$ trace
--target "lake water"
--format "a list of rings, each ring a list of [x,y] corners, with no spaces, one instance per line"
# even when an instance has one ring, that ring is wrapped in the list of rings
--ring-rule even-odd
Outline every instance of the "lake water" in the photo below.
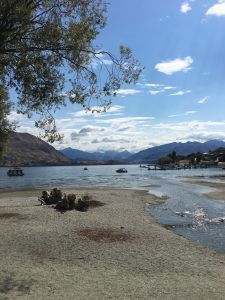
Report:
[[[88,171],[84,171],[84,167],[80,166],[40,167],[24,167],[23,169],[26,176],[20,177],[9,177],[6,175],[8,168],[0,168],[0,189],[22,189],[56,187],[66,188],[73,187],[102,186],[125,188],[139,188],[148,185],[160,184],[166,180],[172,178],[176,180],[176,176],[193,176],[195,175],[202,176],[218,174],[225,174],[225,170],[217,169],[200,169],[159,171],[149,171],[145,168],[141,168],[137,165],[115,166],[108,165],[104,166],[88,166]],[[128,173],[116,173],[116,169],[124,167],[128,170]]]
[[[161,171],[150,171],[137,165],[119,166],[89,166],[86,172],[82,166],[52,167],[31,167],[23,168],[25,176],[21,177],[8,177],[6,174],[8,168],[0,168],[0,190],[10,190],[40,188],[43,189],[56,187],[60,188],[83,187],[104,187],[149,189],[151,193],[159,197],[168,196],[169,198],[165,203],[158,205],[150,205],[146,204],[146,210],[155,217],[158,222],[171,227],[174,232],[187,238],[198,242],[206,246],[225,253],[225,221],[218,224],[214,221],[217,217],[225,218],[225,202],[208,199],[202,193],[211,190],[207,188],[182,182],[183,177],[196,176],[221,175],[225,175],[225,170],[217,169],[201,169]],[[116,173],[116,168],[125,167],[129,173]],[[220,181],[215,178],[209,181]],[[202,178],[200,180],[208,180]]]

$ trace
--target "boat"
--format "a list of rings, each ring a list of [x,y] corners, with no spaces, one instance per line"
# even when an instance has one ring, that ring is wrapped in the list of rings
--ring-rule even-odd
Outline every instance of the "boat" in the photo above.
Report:
[[[88,170],[88,168],[86,167],[82,170]]]
[[[143,165],[139,164],[141,165],[138,167],[143,168],[148,168],[148,166]]]
[[[127,173],[128,172],[127,169],[123,168],[120,168],[115,171],[118,173]]]
[[[164,167],[160,167],[156,166],[152,168],[150,167],[148,167],[148,170],[152,170],[156,171],[161,170],[168,170]]]
[[[7,175],[10,176],[24,176],[24,173],[22,169],[18,167],[13,167],[15,168],[12,168],[7,171]]]

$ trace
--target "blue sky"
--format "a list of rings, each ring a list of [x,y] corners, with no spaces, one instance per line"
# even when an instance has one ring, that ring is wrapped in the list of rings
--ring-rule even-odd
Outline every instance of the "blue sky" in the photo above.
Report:
[[[140,60],[145,69],[137,85],[133,86],[123,86],[118,92],[118,97],[114,98],[112,106],[107,113],[96,115],[87,114],[77,105],[68,107],[59,111],[56,116],[59,131],[66,136],[61,144],[53,144],[57,148],[70,147],[87,151],[122,150],[126,149],[134,152],[154,146],[171,142],[199,141],[203,142],[212,139],[220,139],[225,140],[225,22],[225,0],[191,0],[187,1],[171,0],[111,0],[108,10],[108,22],[106,27],[99,35],[96,42],[100,48],[109,50],[117,54],[119,44],[126,45],[132,48],[134,56]],[[16,119],[19,123],[18,131],[25,131],[38,135],[38,131],[33,128],[32,122],[12,112],[11,119]]]

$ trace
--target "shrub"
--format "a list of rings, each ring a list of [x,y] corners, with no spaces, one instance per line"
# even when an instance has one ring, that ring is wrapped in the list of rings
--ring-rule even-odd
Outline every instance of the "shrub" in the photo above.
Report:
[[[50,205],[55,204],[54,208],[61,211],[73,210],[74,209],[81,211],[87,211],[90,204],[90,201],[91,197],[87,194],[82,195],[78,197],[74,194],[73,193],[66,195],[66,193],[62,193],[62,191],[56,188],[55,188],[50,191],[43,191],[41,197],[38,198],[42,205]]]

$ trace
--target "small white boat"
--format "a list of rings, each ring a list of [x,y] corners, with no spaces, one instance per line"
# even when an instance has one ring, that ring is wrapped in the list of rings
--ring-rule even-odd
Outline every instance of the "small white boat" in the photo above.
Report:
[[[128,172],[127,169],[123,168],[120,168],[115,171],[118,173],[127,173]]]
[[[15,168],[12,168],[7,171],[7,175],[10,176],[24,176],[24,173],[22,169],[18,167],[13,167]]]

